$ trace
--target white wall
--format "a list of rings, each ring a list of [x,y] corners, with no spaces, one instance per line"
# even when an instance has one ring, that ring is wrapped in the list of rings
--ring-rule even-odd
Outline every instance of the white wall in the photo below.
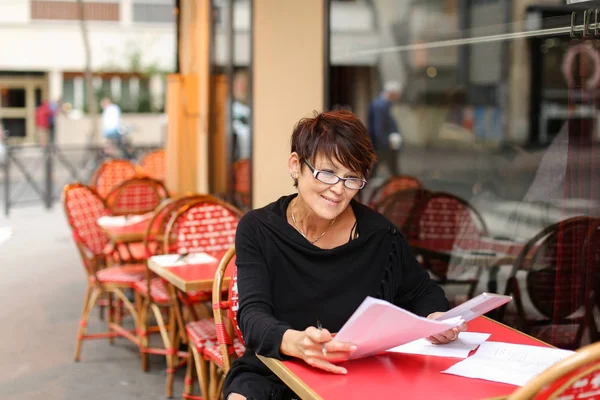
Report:
[[[0,23],[28,23],[30,16],[30,0],[0,0]]]
[[[0,48],[2,52],[0,59],[0,70],[45,70],[80,71],[84,69],[85,61],[84,47],[80,28],[77,22],[65,21],[53,23],[36,21],[29,24],[16,24],[0,23]],[[127,70],[128,58],[128,49],[139,49],[143,54],[142,66],[156,63],[159,68],[168,71],[173,71],[175,63],[175,35],[174,26],[167,24],[137,25],[123,28],[119,23],[103,22],[88,23],[93,69]],[[2,18],[2,8],[0,4],[0,18]]]

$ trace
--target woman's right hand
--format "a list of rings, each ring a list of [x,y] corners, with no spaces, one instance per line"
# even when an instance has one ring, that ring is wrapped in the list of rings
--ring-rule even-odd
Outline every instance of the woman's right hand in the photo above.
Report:
[[[302,331],[288,330],[284,333],[280,349],[283,354],[302,359],[308,364],[314,367],[338,374],[347,374],[347,369],[333,364],[348,360],[357,347],[350,343],[344,342],[332,341],[332,336],[330,332],[325,329],[320,330],[312,326]]]

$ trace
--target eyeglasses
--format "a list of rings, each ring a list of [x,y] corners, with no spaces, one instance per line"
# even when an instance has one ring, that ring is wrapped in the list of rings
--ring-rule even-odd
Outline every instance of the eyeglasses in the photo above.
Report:
[[[323,183],[331,185],[336,185],[341,179],[343,182],[345,187],[349,189],[356,190],[361,190],[366,186],[367,182],[366,180],[357,178],[342,178],[329,171],[324,171],[316,169],[306,160],[303,160],[309,168],[313,174],[314,178]]]

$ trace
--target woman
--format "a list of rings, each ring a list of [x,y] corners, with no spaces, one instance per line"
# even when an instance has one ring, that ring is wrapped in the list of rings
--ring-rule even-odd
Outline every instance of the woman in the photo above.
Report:
[[[255,357],[255,353],[280,359],[299,358],[316,368],[339,374],[348,372],[343,366],[334,364],[349,358],[356,348],[353,344],[332,341],[331,332],[338,331],[367,296],[382,298],[419,315],[433,317],[449,307],[443,292],[419,265],[402,235],[385,217],[352,199],[364,186],[375,157],[367,131],[359,119],[351,112],[340,110],[324,113],[300,121],[293,130],[289,169],[298,194],[283,197],[267,206],[247,213],[239,222],[236,238],[238,285],[240,300],[237,318],[247,346],[245,354],[233,364],[224,386],[225,398],[231,400],[291,399],[295,395]],[[455,339],[465,325],[429,338],[434,343],[446,343]],[[326,330],[316,329],[318,320]]]

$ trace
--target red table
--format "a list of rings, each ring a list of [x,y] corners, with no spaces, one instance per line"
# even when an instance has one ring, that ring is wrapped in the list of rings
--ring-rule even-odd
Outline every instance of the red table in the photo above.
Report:
[[[386,354],[350,361],[342,364],[348,371],[348,375],[336,375],[312,368],[300,360],[282,362],[278,360],[259,356],[264,363],[303,399],[317,400],[376,399],[396,399],[403,398],[465,400],[503,397],[513,392],[517,387],[512,385],[440,373],[462,359],[393,353]],[[511,343],[552,347],[547,344],[504,325],[483,317],[479,317],[469,323],[469,331],[491,333],[490,341],[501,341]]]
[[[114,225],[108,224],[109,225],[102,224],[99,219],[99,225],[106,233],[114,243],[127,243],[140,242],[144,240],[144,236],[148,227],[148,225],[152,217],[152,213],[148,213],[141,216],[136,216],[136,221],[133,223],[127,223],[124,225]],[[123,216],[118,216],[116,217],[102,217],[105,218],[123,218]]]
[[[192,291],[211,291],[216,271],[220,262],[225,252],[217,254],[210,254],[215,258],[214,262],[199,264],[189,264],[177,266],[162,266],[154,261],[152,257],[148,259],[148,267],[158,275],[185,293]],[[234,268],[227,268],[224,280],[224,286],[228,283],[234,271]]]

